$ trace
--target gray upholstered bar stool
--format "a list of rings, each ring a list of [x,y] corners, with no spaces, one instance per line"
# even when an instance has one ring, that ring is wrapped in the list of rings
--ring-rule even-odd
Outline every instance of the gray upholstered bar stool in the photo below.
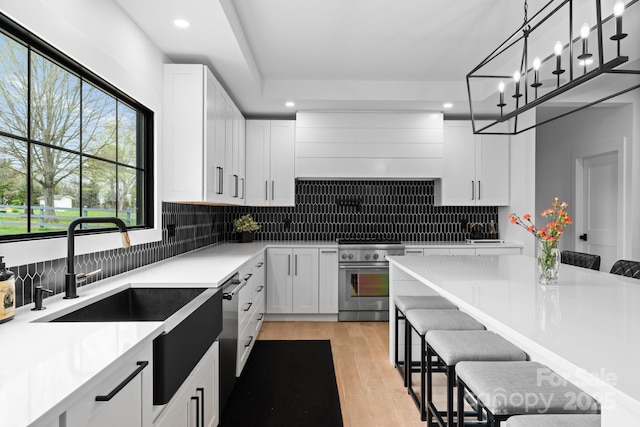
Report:
[[[520,349],[494,332],[482,330],[447,331],[433,330],[426,333],[427,357],[427,411],[428,425],[430,427],[434,416],[440,427],[446,426],[450,427],[454,426],[453,390],[455,386],[455,367],[458,362],[465,361],[527,361],[527,355]],[[433,402],[433,388],[432,384],[433,372],[433,356],[445,367],[444,371],[447,377],[446,417],[445,421]]]
[[[501,422],[514,415],[537,414],[600,414],[599,405],[593,398],[577,387],[569,382],[547,367],[537,362],[496,362],[464,361],[458,363],[456,367],[457,382],[458,413],[462,414],[464,410],[464,394],[466,389],[476,398],[478,405],[486,411],[489,427],[499,426]],[[458,427],[464,427],[465,417],[461,415],[458,419]]]
[[[407,387],[411,369],[411,366],[407,371],[404,361],[400,362],[398,359],[399,353],[399,324],[401,320],[405,320],[405,314],[408,310],[417,309],[456,309],[458,307],[443,297],[439,296],[426,296],[404,295],[394,296],[395,314],[395,331],[394,364],[403,379],[404,386]]]
[[[539,415],[520,415],[509,418],[506,423],[506,427],[601,427],[601,416],[598,414],[555,414],[548,415],[543,414]]]
[[[484,326],[467,314],[458,310],[446,309],[433,310],[425,309],[414,309],[406,311],[405,346],[405,356],[406,366],[411,367],[412,365],[411,345],[412,337],[412,331],[414,331],[419,335],[421,343],[420,350],[420,399],[416,394],[413,388],[411,378],[411,369],[407,369],[408,375],[408,391],[419,410],[421,416],[421,420],[425,421],[427,417],[425,392],[426,388],[426,346],[425,337],[428,331],[443,330],[485,330]]]

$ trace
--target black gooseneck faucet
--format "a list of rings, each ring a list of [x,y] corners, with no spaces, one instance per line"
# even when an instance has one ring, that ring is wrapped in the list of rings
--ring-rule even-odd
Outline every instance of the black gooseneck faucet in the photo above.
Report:
[[[123,247],[127,248],[131,246],[126,224],[120,219],[115,217],[80,217],[73,220],[69,225],[67,231],[67,272],[65,276],[65,294],[64,299],[70,299],[77,298],[77,283],[78,279],[83,280],[92,275],[99,273],[102,269],[86,274],[82,273],[76,275],[74,267],[74,254],[75,250],[74,245],[75,229],[78,225],[88,223],[113,223],[119,228],[122,238]]]

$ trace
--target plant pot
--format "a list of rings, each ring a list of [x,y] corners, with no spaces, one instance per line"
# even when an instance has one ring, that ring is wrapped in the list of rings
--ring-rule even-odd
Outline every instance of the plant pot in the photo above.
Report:
[[[243,243],[252,242],[254,239],[254,233],[252,232],[239,232],[238,235],[238,241],[239,243]]]

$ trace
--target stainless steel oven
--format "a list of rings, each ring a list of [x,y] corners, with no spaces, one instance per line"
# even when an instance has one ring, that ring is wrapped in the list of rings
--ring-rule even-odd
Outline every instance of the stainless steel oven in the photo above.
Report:
[[[386,255],[404,255],[404,247],[398,242],[346,241],[339,241],[339,321],[387,321],[389,317],[389,268]]]

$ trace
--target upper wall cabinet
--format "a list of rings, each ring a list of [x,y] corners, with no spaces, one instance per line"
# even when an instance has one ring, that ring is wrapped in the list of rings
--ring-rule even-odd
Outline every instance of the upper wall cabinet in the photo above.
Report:
[[[442,176],[443,138],[443,115],[438,112],[423,112],[298,112],[296,118],[296,177],[305,178],[438,178]]]
[[[288,120],[246,120],[246,204],[252,206],[295,206],[295,181],[294,168],[295,156],[294,152],[295,122]]]
[[[244,118],[207,66],[195,64],[164,64],[163,130],[163,200],[177,202],[201,202],[219,204],[244,204]]]
[[[467,121],[444,121],[444,167],[442,179],[435,182],[435,202],[439,205],[470,206],[505,206],[509,204],[509,136],[491,135],[473,135],[471,123]]]

